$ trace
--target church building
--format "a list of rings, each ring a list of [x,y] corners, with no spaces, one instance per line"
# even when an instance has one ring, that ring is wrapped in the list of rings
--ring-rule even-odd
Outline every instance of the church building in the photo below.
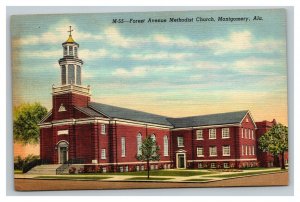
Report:
[[[136,157],[141,151],[140,149],[143,139],[149,136],[155,140],[160,148],[160,160],[156,162],[151,162],[151,169],[188,168],[236,168],[257,166],[257,147],[256,124],[249,110],[224,113],[177,118],[168,117],[150,113],[95,102],[91,100],[90,86],[84,86],[82,80],[83,62],[78,56],[79,44],[74,41],[71,28],[68,39],[62,44],[63,56],[59,61],[61,73],[61,84],[52,87],[52,109],[39,124],[40,130],[40,153],[41,159],[46,160],[52,164],[62,164],[66,162],[88,166],[100,167],[105,172],[122,172],[146,170],[146,162],[139,162]]]

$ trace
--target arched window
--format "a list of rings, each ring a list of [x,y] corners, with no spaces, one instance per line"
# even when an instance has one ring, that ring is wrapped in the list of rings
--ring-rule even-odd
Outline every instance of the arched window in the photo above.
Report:
[[[155,134],[153,134],[150,136],[153,141],[156,141],[156,137]],[[155,151],[156,150],[156,146],[155,145],[152,147],[152,151]]]
[[[168,156],[169,155],[168,152],[168,137],[165,135],[163,139],[164,141],[164,156]]]
[[[137,155],[141,155],[142,153],[141,149],[142,141],[142,135],[139,133],[138,132],[137,139]]]

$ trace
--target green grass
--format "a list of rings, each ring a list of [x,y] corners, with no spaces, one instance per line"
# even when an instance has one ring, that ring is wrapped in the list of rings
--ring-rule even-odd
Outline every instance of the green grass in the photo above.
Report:
[[[253,167],[251,168],[243,168],[240,170],[266,170],[277,169],[275,168],[279,169],[280,168],[274,167],[267,168],[263,167]]]
[[[280,172],[282,170],[266,170],[268,171],[264,171],[250,172],[235,173],[231,174],[217,175],[212,175],[211,177],[223,178],[236,177],[245,176],[249,176],[259,174],[264,174],[276,172]]]
[[[146,177],[132,177],[134,178],[125,179],[127,180],[134,181],[138,181],[142,180],[145,181],[146,179],[146,181],[161,180],[165,180],[174,179],[172,178],[165,178],[151,177],[149,179]]]
[[[188,171],[182,170],[183,171],[171,170],[153,170],[151,171],[150,172],[150,176],[187,176],[185,177],[192,176],[203,175],[213,173],[215,172],[192,171]],[[139,172],[125,172],[119,173],[121,172],[113,173],[101,173],[98,175],[124,175],[141,176],[147,176],[147,171],[141,171]]]
[[[34,178],[41,179],[59,179],[74,180],[74,179],[77,180],[77,179],[80,180],[98,180],[107,179],[111,177],[95,176],[83,176],[69,175],[67,176],[38,176]]]
[[[184,181],[192,181],[205,182],[212,180],[210,179],[189,179]]]
[[[14,174],[23,174],[23,171],[21,170],[14,170]]]

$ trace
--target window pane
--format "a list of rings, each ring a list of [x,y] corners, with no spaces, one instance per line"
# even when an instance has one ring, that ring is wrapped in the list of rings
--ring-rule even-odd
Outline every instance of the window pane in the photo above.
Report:
[[[66,83],[66,68],[64,64],[61,68],[61,81],[62,85],[65,85]]]
[[[69,46],[69,55],[72,56],[73,56],[73,47],[71,46]]]
[[[81,85],[81,66],[77,65],[76,72],[76,84]]]
[[[70,64],[72,65],[68,65],[68,84],[73,84],[75,80],[75,78],[74,65]]]

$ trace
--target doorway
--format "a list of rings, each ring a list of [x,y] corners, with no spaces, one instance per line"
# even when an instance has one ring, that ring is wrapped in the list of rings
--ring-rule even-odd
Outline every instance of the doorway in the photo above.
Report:
[[[186,168],[186,154],[184,153],[177,153],[177,168],[182,168],[180,169],[185,168]]]
[[[64,142],[60,142],[58,145],[58,163],[61,164],[62,164],[68,161],[68,143]]]

